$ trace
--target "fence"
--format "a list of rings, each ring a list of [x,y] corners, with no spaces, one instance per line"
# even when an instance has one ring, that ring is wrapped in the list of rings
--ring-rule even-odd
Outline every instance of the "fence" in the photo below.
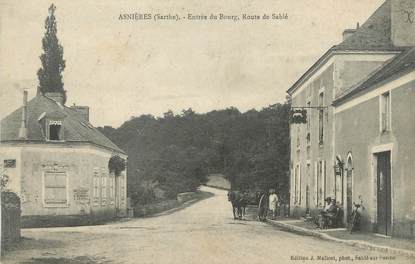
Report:
[[[20,201],[19,197],[13,192],[2,192],[1,195],[1,242],[2,248],[13,243],[18,241],[21,237],[20,218],[21,214]]]

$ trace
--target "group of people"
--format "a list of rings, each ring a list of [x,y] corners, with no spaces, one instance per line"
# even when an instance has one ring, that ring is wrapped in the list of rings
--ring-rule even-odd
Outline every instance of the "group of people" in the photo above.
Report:
[[[271,219],[275,219],[277,215],[277,211],[279,204],[279,199],[277,194],[274,189],[269,190],[269,194],[265,192],[260,193],[258,208],[258,219],[261,221],[265,221],[267,217],[268,213],[268,211],[271,211]]]
[[[318,218],[318,223],[317,223],[320,228],[326,228],[333,225],[333,220],[335,220],[338,211],[338,207],[335,199],[328,196],[325,200],[325,207],[321,210],[319,215]]]

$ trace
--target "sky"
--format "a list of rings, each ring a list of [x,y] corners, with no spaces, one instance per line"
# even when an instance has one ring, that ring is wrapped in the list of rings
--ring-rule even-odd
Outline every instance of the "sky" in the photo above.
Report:
[[[63,46],[66,66],[63,77],[68,98],[67,105],[86,105],[90,107],[90,122],[97,126],[111,125],[116,128],[133,116],[148,114],[160,116],[169,110],[179,114],[182,109],[190,108],[200,113],[232,106],[244,111],[254,108],[258,110],[269,105],[285,101],[287,89],[330,47],[341,42],[343,29],[356,27],[357,21],[361,24],[382,4],[384,0],[216,0],[204,1],[174,0],[156,1],[152,0],[130,1],[55,0],[59,42]],[[40,66],[41,42],[44,32],[44,23],[51,1],[35,0],[0,0],[0,119],[22,105],[22,91],[27,88],[30,98],[35,97],[38,81],[36,73]],[[191,14],[198,15],[222,14],[229,15],[260,15],[276,13],[288,13],[288,20],[241,20],[237,21],[219,20],[120,20],[120,14],[137,13],[147,14],[177,14],[181,17]]]

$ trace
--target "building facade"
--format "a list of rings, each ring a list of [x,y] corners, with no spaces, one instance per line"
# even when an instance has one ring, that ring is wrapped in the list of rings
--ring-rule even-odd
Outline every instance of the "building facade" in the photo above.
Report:
[[[363,225],[365,230],[381,233],[387,235],[410,236],[414,235],[411,217],[415,204],[413,195],[415,188],[412,175],[413,167],[407,160],[415,154],[413,140],[409,135],[415,133],[415,127],[407,121],[413,120],[409,114],[414,107],[415,95],[411,79],[407,75],[413,62],[412,48],[415,44],[407,35],[415,31],[415,25],[410,25],[402,14],[402,10],[414,9],[414,1],[392,0],[386,2],[361,26],[343,31],[343,41],[325,53],[288,91],[292,99],[292,107],[304,107],[307,111],[307,124],[291,124],[291,192],[291,214],[295,216],[318,213],[324,204],[324,198],[329,197],[334,198],[343,209],[344,215],[343,223],[347,222],[353,208],[353,202],[362,202],[365,207]],[[382,176],[388,173],[396,177]]]
[[[23,226],[35,226],[61,219],[73,220],[77,222],[86,220],[91,221],[100,220],[125,215],[127,203],[126,192],[126,170],[117,176],[107,168],[110,158],[116,155],[126,160],[127,155],[89,123],[89,109],[85,107],[67,107],[62,104],[62,96],[58,94],[46,94],[46,96],[38,95],[29,102],[24,99],[23,106],[3,119],[1,123],[1,142],[0,155],[3,173],[8,176],[9,180],[7,187],[18,194],[21,198]]]

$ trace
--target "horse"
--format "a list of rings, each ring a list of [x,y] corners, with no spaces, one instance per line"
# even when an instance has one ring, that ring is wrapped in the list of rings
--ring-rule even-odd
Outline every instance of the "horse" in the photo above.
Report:
[[[246,205],[247,207],[248,201],[248,200],[243,193],[242,193],[232,190],[228,192],[228,201],[230,201],[232,205],[232,207],[234,219],[245,219]]]

